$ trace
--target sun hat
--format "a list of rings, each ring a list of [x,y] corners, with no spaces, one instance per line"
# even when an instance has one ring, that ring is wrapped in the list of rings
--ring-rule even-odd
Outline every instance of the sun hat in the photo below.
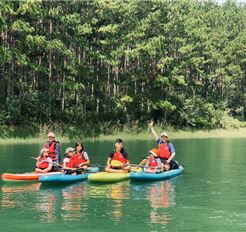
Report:
[[[49,149],[45,148],[42,148],[40,152],[42,154],[45,152],[49,152]]]
[[[161,138],[163,136],[168,137],[167,133],[164,131],[161,133]]]
[[[74,150],[75,149],[70,147],[66,149],[65,153],[68,154],[69,152],[73,152]]]
[[[149,152],[154,155],[156,156],[158,152],[158,149],[156,148],[154,148],[149,151]]]
[[[55,138],[55,134],[53,132],[49,132],[48,135],[48,137],[51,137]]]

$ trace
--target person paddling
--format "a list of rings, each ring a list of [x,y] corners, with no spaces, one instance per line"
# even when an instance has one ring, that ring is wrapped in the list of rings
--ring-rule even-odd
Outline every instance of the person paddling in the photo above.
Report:
[[[40,154],[41,152],[41,156],[40,156],[36,158],[37,160],[36,165],[35,172],[40,173],[46,173],[52,171],[52,160],[49,156],[49,149],[45,148],[42,148]]]
[[[158,156],[164,164],[166,164],[164,163],[170,164],[170,169],[175,169],[179,168],[179,166],[177,162],[173,160],[174,157],[176,153],[175,154],[175,150],[173,144],[168,141],[168,136],[166,132],[164,130],[161,134],[159,139],[159,137],[156,132],[153,125],[153,123],[152,121],[149,125],[150,129],[156,140],[158,145],[158,149],[157,154]]]
[[[83,144],[78,142],[78,143],[75,144],[75,149],[74,160],[75,158],[77,168],[84,167],[82,168],[87,169],[89,164],[90,164],[90,160],[88,155],[86,151],[84,151],[84,147]]]
[[[105,169],[106,172],[117,173],[126,173],[130,172],[131,169],[129,160],[128,159],[128,155],[124,148],[123,147],[123,141],[120,139],[116,139],[115,144],[115,150],[110,153],[107,161],[107,165]]]
[[[49,132],[48,135],[48,140],[43,146],[43,148],[49,149],[49,157],[53,160],[51,161],[58,164],[60,161],[60,145],[59,141],[56,141],[55,138],[55,134],[53,132]],[[53,169],[55,168],[54,166]]]

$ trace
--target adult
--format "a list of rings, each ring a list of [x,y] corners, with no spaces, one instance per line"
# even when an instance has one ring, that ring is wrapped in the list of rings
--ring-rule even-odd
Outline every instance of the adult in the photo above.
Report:
[[[55,134],[53,132],[49,132],[48,135],[48,140],[43,146],[43,148],[49,149],[49,157],[53,160],[51,161],[58,164],[60,161],[60,145],[59,141],[56,141],[55,138]]]
[[[36,165],[35,172],[40,173],[46,173],[52,171],[52,160],[49,156],[49,150],[46,148],[42,148],[40,154],[41,152],[41,157],[40,155],[37,159]]]
[[[128,159],[128,155],[123,146],[123,141],[120,139],[116,139],[115,144],[115,150],[110,153],[108,158],[107,161],[107,165],[105,169],[106,172],[115,173],[126,173],[130,172],[131,169],[129,160]]]
[[[153,123],[152,121],[149,125],[151,132],[154,136],[156,140],[158,147],[157,154],[158,156],[164,164],[166,164],[164,163],[170,164],[170,169],[176,169],[179,167],[177,162],[174,160],[173,159],[176,153],[175,154],[175,150],[173,144],[169,142],[167,132],[163,131],[159,137],[156,132],[153,125]]]

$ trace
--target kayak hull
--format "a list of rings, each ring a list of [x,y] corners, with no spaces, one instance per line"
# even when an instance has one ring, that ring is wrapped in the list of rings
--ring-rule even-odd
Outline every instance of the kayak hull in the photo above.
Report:
[[[70,183],[79,181],[83,181],[87,179],[88,175],[91,173],[95,173],[99,171],[99,168],[97,167],[93,167],[88,169],[88,173],[82,174],[73,175],[67,174],[62,174],[50,176],[51,175],[45,175],[40,177],[39,180],[42,183],[58,184],[61,183]]]
[[[3,173],[1,176],[2,180],[6,182],[25,182],[34,181],[38,181],[40,177],[45,175],[50,176],[59,174],[62,172],[56,172],[42,173],[38,173],[33,172],[29,173],[16,174],[10,173]]]
[[[176,169],[165,172],[160,173],[156,174],[152,173],[138,172],[132,172],[130,175],[130,179],[133,181],[156,181],[169,179],[182,174],[183,170],[183,167],[181,166],[180,165],[179,169]]]
[[[88,176],[88,180],[91,182],[104,183],[117,182],[127,180],[130,178],[130,173],[115,173],[99,172],[100,173],[91,174]]]
[[[50,176],[41,176],[39,179],[40,182],[43,183],[69,183],[79,181],[83,181],[87,179],[88,173],[84,174],[70,175],[62,174]]]

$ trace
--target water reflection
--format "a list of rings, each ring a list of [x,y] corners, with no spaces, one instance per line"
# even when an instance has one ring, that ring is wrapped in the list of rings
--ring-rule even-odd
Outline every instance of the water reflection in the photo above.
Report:
[[[1,208],[15,208],[19,206],[20,207],[25,207],[28,203],[27,201],[26,203],[23,193],[31,193],[39,191],[40,183],[35,183],[37,182],[33,183],[8,183],[4,184],[1,188],[2,195],[1,200]]]
[[[54,193],[45,191],[45,192],[40,191],[40,194],[36,196],[40,199],[37,199],[36,201],[36,205],[35,203],[34,208],[37,210],[35,211],[41,212],[40,216],[40,220],[46,222],[52,223],[56,221],[55,208],[56,199],[56,195]]]
[[[62,190],[62,202],[61,207],[62,213],[61,215],[64,221],[80,221],[82,218],[84,213],[87,209],[87,205],[83,204],[82,200],[86,195],[86,186],[84,183],[80,184],[74,185],[71,186]]]
[[[81,221],[85,222],[92,219],[97,215],[110,221],[114,225],[118,225],[124,222],[132,212],[139,212],[147,219],[146,223],[150,225],[166,225],[170,223],[171,218],[169,208],[175,205],[175,183],[173,179],[167,181],[163,181],[151,183],[143,183],[135,184],[129,181],[105,185],[95,185],[86,183],[79,183],[67,186],[43,186],[38,183],[15,185],[3,185],[1,189],[2,193],[1,202],[1,206],[5,208],[24,208],[36,216],[40,222],[51,223],[62,221],[70,222]],[[133,217],[131,220],[135,220]]]
[[[162,181],[150,186],[149,197],[150,195],[150,204],[151,208],[150,213],[150,222],[154,224],[161,224],[166,225],[168,224],[170,220],[170,216],[167,210],[159,210],[162,209],[166,209],[174,205],[175,205],[175,186],[169,181]]]
[[[129,199],[129,190],[130,186],[129,181],[124,181],[126,182],[115,183],[117,184],[101,185],[91,185],[89,194],[91,198],[108,199],[108,207],[104,210],[107,210],[106,215],[111,219],[114,224],[119,224],[124,216],[123,205],[124,207],[124,200]]]

